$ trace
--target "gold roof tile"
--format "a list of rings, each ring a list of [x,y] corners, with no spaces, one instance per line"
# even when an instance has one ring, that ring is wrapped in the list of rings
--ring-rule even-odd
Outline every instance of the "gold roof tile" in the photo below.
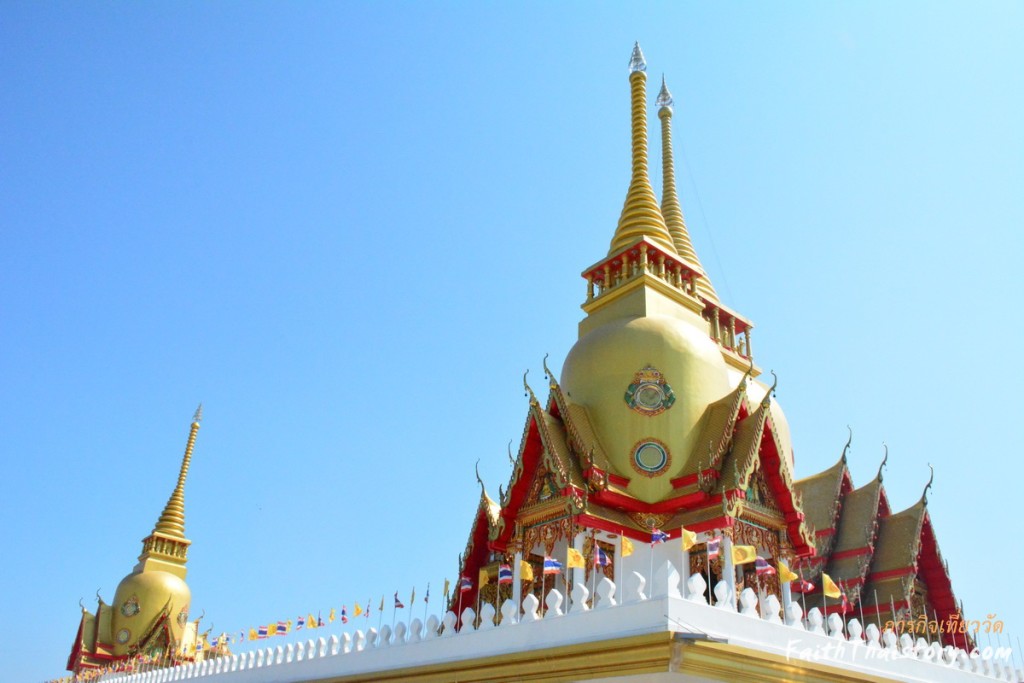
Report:
[[[846,466],[844,459],[840,459],[836,464],[821,472],[793,482],[795,489],[801,495],[807,522],[817,531],[822,531],[833,528],[835,517],[836,508],[839,504],[840,491]]]
[[[884,572],[911,567],[915,564],[920,544],[921,530],[926,510],[926,505],[923,498],[907,509],[883,518],[879,522],[878,538],[872,564],[870,569],[871,573]]]

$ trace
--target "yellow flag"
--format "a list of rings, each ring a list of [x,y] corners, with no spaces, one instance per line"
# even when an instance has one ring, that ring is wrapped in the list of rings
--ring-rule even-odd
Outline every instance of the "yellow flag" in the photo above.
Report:
[[[247,638],[251,641],[257,640],[258,636],[256,629],[252,628],[251,628],[249,632],[249,637]]]
[[[489,584],[489,577],[488,573],[486,569],[480,569],[478,575],[478,582],[479,586],[483,586]]]
[[[528,581],[532,581],[534,578],[532,567],[527,561],[521,559],[520,564],[520,575],[521,580]]]
[[[379,612],[382,613],[384,609],[384,597],[382,594],[382,596],[379,607]]]
[[[328,621],[332,623],[335,621],[336,617],[336,612],[335,608],[331,608],[329,615]]]
[[[622,556],[627,557],[633,554],[634,547],[632,541],[624,536],[622,538]]]
[[[446,578],[444,583],[443,596],[448,597],[450,589],[450,581]]]
[[[697,534],[681,526],[680,531],[683,550],[690,550],[697,542]]]
[[[307,617],[307,628],[317,628],[318,625],[316,620],[310,612]]]
[[[740,565],[756,561],[757,556],[756,549],[754,546],[744,545],[736,545],[732,547],[732,554],[733,564]]]
[[[358,602],[357,602],[353,604],[355,605],[354,606],[353,617],[357,617],[363,614],[363,610],[361,606],[360,606]]]
[[[787,565],[780,560],[778,563],[778,576],[781,583],[788,583],[796,580],[799,578],[797,574],[791,571]]]
[[[581,569],[585,567],[584,559],[582,553],[573,548],[569,548],[568,551],[567,564],[567,568],[579,568]]]
[[[412,591],[410,599],[410,608],[411,610],[411,605],[415,603],[416,592],[414,587]]]
[[[840,589],[834,581],[824,572],[822,574],[822,586],[824,594],[828,597],[835,599],[840,598],[842,594]]]

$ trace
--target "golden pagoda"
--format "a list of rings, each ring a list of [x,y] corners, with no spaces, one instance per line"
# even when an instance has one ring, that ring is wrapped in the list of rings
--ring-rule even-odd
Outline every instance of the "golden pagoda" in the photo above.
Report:
[[[721,302],[692,245],[676,190],[671,140],[673,100],[663,77],[656,103],[662,134],[664,184],[660,206],[648,178],[646,62],[637,44],[630,62],[632,177],[607,255],[581,272],[588,285],[578,340],[566,357],[560,379],[545,365],[550,393],[542,403],[527,385],[530,405],[511,480],[496,503],[483,494],[459,568],[460,576],[482,579],[450,605],[472,604],[480,592],[485,603],[521,598],[520,590],[543,591],[540,581],[520,589],[522,572],[539,576],[547,558],[568,558],[570,549],[587,559],[578,576],[590,585],[596,573],[612,578],[626,553],[654,553],[651,534],[695,535],[687,554],[691,573],[707,576],[707,600],[716,601],[711,588],[724,581],[733,602],[746,585],[791,600],[789,581],[755,575],[754,564],[734,563],[730,548],[744,545],[773,566],[782,561],[803,577],[792,589],[806,591],[801,600],[831,613],[883,620],[923,616],[927,624],[958,622],[962,617],[928,517],[926,495],[903,512],[891,512],[880,473],[870,482],[856,489],[846,467],[846,454],[829,470],[801,479],[796,478],[789,425],[771,386],[761,381],[751,344],[752,322]],[[515,580],[500,586],[493,580],[502,564],[515,569]],[[840,597],[822,596],[823,572],[839,586]],[[599,552],[608,565],[598,568],[592,560]]]
[[[184,488],[202,415],[201,405],[194,415],[176,484],[151,533],[142,541],[143,547],[136,566],[117,586],[112,604],[107,603],[97,594],[97,610],[91,613],[83,606],[79,627],[67,664],[68,670],[78,673],[86,670],[106,668],[134,660],[167,661],[194,658],[198,638],[198,620],[189,621],[191,593],[185,581],[189,541],[185,536]]]
[[[722,303],[692,245],[676,190],[671,141],[673,101],[663,78],[656,104],[662,132],[664,186],[659,204],[648,177],[646,62],[637,44],[630,60],[632,175],[607,255],[581,273],[587,284],[579,335],[557,378],[544,359],[548,393],[543,402],[523,377],[529,407],[509,483],[492,499],[477,471],[480,493],[446,615],[294,644],[268,646],[220,660],[188,664],[171,679],[331,681],[336,683],[486,681],[779,681],[969,681],[1004,671],[976,661],[927,512],[927,485],[918,502],[894,513],[882,484],[883,460],[873,480],[856,488],[847,467],[848,441],[834,467],[797,480],[789,426],[771,385],[762,381],[751,347],[752,322]],[[71,664],[175,645],[187,620],[188,590],[184,583],[183,484],[199,420],[193,425],[179,482],[135,569],[119,586],[113,607],[102,604],[95,615],[84,613]],[[917,640],[893,627],[913,621],[932,637]],[[144,616],[135,632],[127,631],[126,604]]]

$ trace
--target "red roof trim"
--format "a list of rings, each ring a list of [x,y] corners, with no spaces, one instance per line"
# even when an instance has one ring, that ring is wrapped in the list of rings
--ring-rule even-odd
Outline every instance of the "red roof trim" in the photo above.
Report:
[[[866,547],[857,548],[844,551],[836,552],[831,555],[832,559],[837,560],[849,557],[854,557],[871,553],[873,549],[869,546],[864,546]]]
[[[899,577],[915,573],[915,569],[912,565],[908,567],[870,573],[868,577],[870,581],[882,581],[887,579]]]

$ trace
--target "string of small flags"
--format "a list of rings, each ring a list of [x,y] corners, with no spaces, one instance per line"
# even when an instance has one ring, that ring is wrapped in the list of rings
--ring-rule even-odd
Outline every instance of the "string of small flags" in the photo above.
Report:
[[[327,627],[338,621],[342,624],[348,624],[351,619],[362,618],[369,619],[376,608],[376,613],[381,619],[386,607],[386,596],[382,596],[375,607],[369,598],[364,602],[354,602],[350,611],[347,603],[337,607],[331,607],[326,610],[320,610],[299,615],[293,619],[279,619],[221,636],[226,643],[235,644],[283,636],[300,631]],[[399,592],[395,591],[392,604],[393,610],[406,609],[406,604],[399,596]],[[416,589],[413,588],[408,600],[409,610],[413,609],[416,603]],[[425,611],[430,601],[430,588],[429,583],[422,599]],[[445,580],[445,599],[447,600],[450,582]]]

